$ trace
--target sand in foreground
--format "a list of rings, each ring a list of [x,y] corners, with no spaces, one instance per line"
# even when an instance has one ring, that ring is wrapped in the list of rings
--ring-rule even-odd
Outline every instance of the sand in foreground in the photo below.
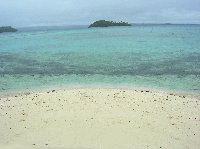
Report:
[[[54,149],[140,149],[151,149],[199,149],[200,145],[200,100],[196,97],[182,96],[173,94],[141,90],[107,89],[65,89],[61,90],[55,90],[39,92],[35,92],[20,94],[0,95],[0,149],[43,149],[47,148]]]

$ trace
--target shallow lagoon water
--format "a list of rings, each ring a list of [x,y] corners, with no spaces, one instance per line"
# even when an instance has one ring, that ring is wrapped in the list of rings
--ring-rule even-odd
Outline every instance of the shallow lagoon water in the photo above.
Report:
[[[200,92],[200,25],[137,25],[130,27],[93,28],[89,29],[85,27],[67,28],[48,30],[23,30],[16,33],[6,33],[0,34],[0,91],[4,91],[19,90],[37,88],[43,88],[51,86],[58,87],[69,86],[112,86],[143,87],[165,89],[171,89],[175,90]]]

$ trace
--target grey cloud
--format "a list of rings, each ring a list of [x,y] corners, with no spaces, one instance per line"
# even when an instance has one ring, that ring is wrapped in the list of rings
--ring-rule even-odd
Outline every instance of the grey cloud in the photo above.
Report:
[[[100,19],[121,20],[131,22],[153,22],[157,23],[161,22],[184,23],[200,23],[200,0],[135,0],[103,0],[99,1],[95,0],[17,0],[13,1],[9,0],[0,0],[0,25],[26,26],[39,25],[47,25],[82,24],[88,24],[93,21]]]

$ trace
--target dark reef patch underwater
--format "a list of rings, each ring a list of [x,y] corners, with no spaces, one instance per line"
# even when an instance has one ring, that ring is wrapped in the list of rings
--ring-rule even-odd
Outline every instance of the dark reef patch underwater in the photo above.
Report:
[[[200,53],[192,53],[188,55],[180,57],[159,61],[150,61],[143,60],[148,57],[152,55],[144,55],[132,52],[130,53],[110,53],[109,55],[105,53],[98,54],[94,53],[93,54],[73,52],[62,53],[59,58],[59,53],[46,55],[48,57],[56,57],[56,60],[43,61],[33,57],[26,55],[26,53],[23,54],[24,56],[18,54],[6,53],[0,53],[0,62],[1,66],[0,71],[0,75],[54,75],[72,75],[70,74],[79,75],[93,75],[97,74],[102,75],[118,75],[116,76],[125,75],[142,75],[140,76],[149,75],[175,75],[183,77],[189,75],[193,75],[199,78],[200,72]],[[80,62],[76,61],[82,61]]]

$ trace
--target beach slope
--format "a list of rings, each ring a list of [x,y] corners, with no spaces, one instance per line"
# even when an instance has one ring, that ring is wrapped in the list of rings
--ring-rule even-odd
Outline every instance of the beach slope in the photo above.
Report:
[[[37,92],[31,92],[7,94],[0,94],[0,148],[5,149],[43,149],[47,148],[54,149],[129,149],[133,148],[138,149],[189,149],[199,149],[200,145],[200,101],[198,96],[194,97],[185,95],[179,95],[171,93],[159,92],[146,90],[124,89],[89,89],[66,89],[52,90]]]

